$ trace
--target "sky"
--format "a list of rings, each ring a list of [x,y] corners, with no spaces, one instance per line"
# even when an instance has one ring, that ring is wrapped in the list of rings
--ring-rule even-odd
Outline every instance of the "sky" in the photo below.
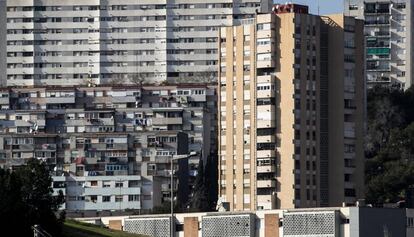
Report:
[[[319,1],[320,10],[320,14],[322,15],[336,13],[342,13],[343,11],[343,0],[289,0],[274,0],[275,3],[282,3],[291,2],[305,5],[309,5],[311,13],[316,14],[318,13],[318,3]]]

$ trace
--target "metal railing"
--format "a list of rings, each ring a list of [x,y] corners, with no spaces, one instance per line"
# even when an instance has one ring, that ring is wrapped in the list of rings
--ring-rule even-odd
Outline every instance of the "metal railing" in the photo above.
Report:
[[[34,237],[52,237],[52,235],[51,235],[46,231],[38,225],[34,225],[33,227],[32,225],[32,229],[33,231]]]

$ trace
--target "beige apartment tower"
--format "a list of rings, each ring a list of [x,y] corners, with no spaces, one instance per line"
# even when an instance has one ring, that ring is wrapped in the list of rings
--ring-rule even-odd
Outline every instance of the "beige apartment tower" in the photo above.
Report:
[[[220,29],[219,92],[219,196],[222,202],[229,202],[231,210],[246,210],[332,206],[355,203],[359,199],[363,198],[363,147],[365,99],[363,21],[341,15],[323,17],[309,14],[286,13],[282,14],[260,14],[243,25]]]

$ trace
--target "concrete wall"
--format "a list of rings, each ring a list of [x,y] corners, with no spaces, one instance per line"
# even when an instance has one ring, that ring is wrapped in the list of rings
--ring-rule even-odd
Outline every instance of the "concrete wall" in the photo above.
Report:
[[[294,216],[296,212],[298,215],[311,214],[320,214],[335,211],[338,219],[334,222],[336,230],[336,236],[345,237],[399,237],[412,236],[405,233],[412,233],[406,226],[406,215],[414,216],[414,211],[411,209],[390,209],[346,207],[344,208],[320,208],[298,209],[274,210],[270,210],[250,212],[234,212],[212,213],[183,213],[175,214],[174,218],[177,225],[184,225],[182,231],[176,232],[175,237],[193,237],[202,236],[203,228],[201,224],[203,217],[207,216],[210,218],[218,217],[220,221],[227,221],[226,216],[230,222],[237,216],[242,217],[248,214],[253,214],[255,224],[253,237],[273,237],[284,236],[282,223],[286,213]],[[155,220],[168,218],[170,215],[148,215],[146,216],[117,216],[97,218],[78,218],[79,221],[91,223],[101,223],[107,226],[114,223],[121,221],[123,226],[125,226],[125,220],[131,218],[135,219],[140,218],[146,220],[150,219]],[[217,236],[224,237],[228,237],[225,234]],[[244,226],[239,227],[244,229]]]
[[[406,216],[405,209],[390,209],[382,208],[384,209],[374,208],[350,208],[349,222],[350,224],[350,233],[352,237],[380,236],[387,237],[402,237],[406,236]]]

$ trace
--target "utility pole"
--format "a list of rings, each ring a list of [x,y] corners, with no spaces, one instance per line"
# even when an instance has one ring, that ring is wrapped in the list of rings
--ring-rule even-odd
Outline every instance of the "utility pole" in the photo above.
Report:
[[[170,215],[171,220],[170,227],[171,237],[175,236],[174,235],[174,226],[175,220],[174,222],[173,207],[174,209],[173,204],[173,171],[174,173],[173,162],[174,158],[172,154],[171,156],[171,175],[170,186],[171,184],[170,191],[171,191],[170,196],[170,205],[171,217]]]

